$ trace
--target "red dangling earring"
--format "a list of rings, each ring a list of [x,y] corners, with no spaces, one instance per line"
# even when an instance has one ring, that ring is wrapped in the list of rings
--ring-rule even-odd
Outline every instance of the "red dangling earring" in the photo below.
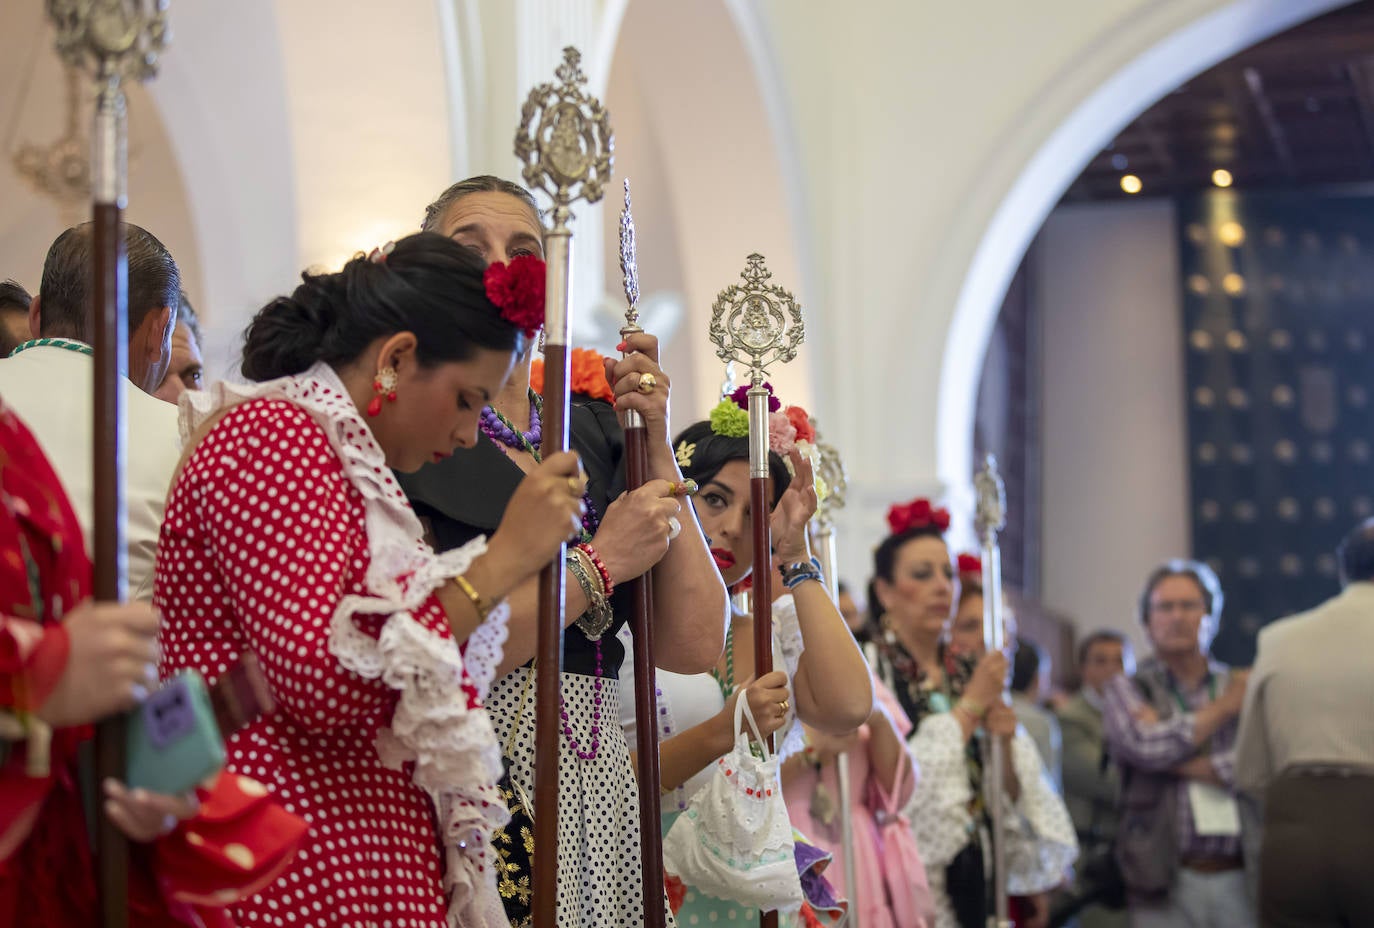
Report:
[[[380,414],[382,406],[382,395],[385,393],[389,402],[395,402],[397,398],[396,389],[398,377],[393,367],[387,366],[378,371],[374,380],[374,396],[369,403],[366,410],[368,416],[375,417]]]

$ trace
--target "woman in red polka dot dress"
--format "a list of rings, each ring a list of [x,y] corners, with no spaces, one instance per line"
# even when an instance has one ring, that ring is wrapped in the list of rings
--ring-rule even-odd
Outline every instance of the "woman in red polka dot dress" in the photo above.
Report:
[[[159,545],[155,599],[164,616],[161,640],[164,676],[190,666],[213,681],[247,649],[256,653],[280,708],[230,739],[228,767],[270,785],[287,808],[311,821],[311,833],[294,862],[277,881],[233,911],[240,925],[506,926],[493,875],[488,833],[508,818],[499,794],[500,751],[482,700],[503,650],[507,592],[539,569],[579,525],[584,480],[575,454],[552,456],[524,483],[495,534],[439,557],[424,544],[420,524],[391,475],[474,444],[480,409],[502,386],[528,337],[526,320],[536,301],[542,314],[542,264],[530,270],[528,287],[508,287],[499,308],[486,295],[482,262],[440,235],[420,234],[350,262],[338,274],[308,275],[294,293],[263,308],[248,330],[242,369],[254,386],[222,385],[182,401],[189,450],[172,488]]]

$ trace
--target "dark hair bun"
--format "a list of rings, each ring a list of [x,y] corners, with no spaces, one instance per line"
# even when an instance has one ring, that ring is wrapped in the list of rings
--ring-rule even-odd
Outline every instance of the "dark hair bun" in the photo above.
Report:
[[[246,334],[242,366],[245,377],[255,381],[264,381],[305,371],[320,359],[325,340],[334,316],[324,295],[324,278],[312,278],[306,275],[302,286],[291,296],[278,297],[260,311],[251,322]]]
[[[525,345],[524,333],[502,318],[485,293],[483,261],[470,250],[439,234],[421,233],[397,241],[382,261],[358,255],[336,273],[302,275],[302,282],[289,297],[279,297],[258,312],[247,330],[241,370],[250,380],[261,381],[301,373],[320,361],[339,366],[351,362],[377,339],[408,330],[417,337],[416,357],[422,365],[468,360],[478,349],[519,352]]]

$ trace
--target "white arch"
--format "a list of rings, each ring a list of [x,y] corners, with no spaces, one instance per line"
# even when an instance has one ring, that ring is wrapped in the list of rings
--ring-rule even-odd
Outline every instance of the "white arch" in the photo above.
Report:
[[[207,314],[207,361],[214,375],[227,371],[241,320],[298,273],[296,189],[290,127],[283,90],[282,49],[277,20],[271,0],[239,0],[230,15],[208,5],[180,4],[173,15],[173,40],[162,60],[160,76],[148,86],[161,112],[186,186],[203,276],[201,310]]]
[[[974,465],[971,456],[975,404],[982,360],[1005,290],[1028,245],[1070,182],[1118,131],[1175,86],[1229,56],[1291,26],[1349,2],[1345,0],[1237,0],[1213,11],[1195,0],[1164,0],[1144,6],[1136,16],[1089,46],[1049,89],[1038,107],[999,145],[945,250],[965,255],[974,241],[972,260],[936,262],[942,273],[931,286],[956,305],[946,336],[938,397],[936,442],[938,475],[957,500],[966,498]]]

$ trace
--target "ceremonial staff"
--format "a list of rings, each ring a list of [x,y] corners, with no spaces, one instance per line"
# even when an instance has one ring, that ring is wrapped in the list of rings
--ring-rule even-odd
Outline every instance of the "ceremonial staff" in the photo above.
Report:
[[[660,789],[661,783],[652,618],[653,598],[651,573],[647,572],[629,582],[632,607],[633,661],[635,677],[635,705],[644,915],[644,924],[650,928],[664,928],[667,913],[658,901],[664,882]],[[619,332],[623,340],[644,330],[639,326],[636,234],[631,208],[630,181],[624,180],[624,204],[620,218],[619,253],[624,292],[627,301],[626,324]],[[648,480],[648,453],[646,424],[638,410],[628,410],[621,416],[625,439],[626,489],[633,492]]]
[[[552,199],[551,226],[546,237],[547,251],[542,450],[545,457],[568,450],[569,351],[572,230],[568,226],[574,201],[598,202],[610,172],[614,142],[608,116],[600,101],[584,92],[579,50],[568,46],[556,74],[558,85],[547,83],[535,86],[523,106],[515,140],[515,154],[524,162],[523,179],[532,190],[542,190]],[[540,574],[536,657],[535,844],[533,859],[533,916],[535,928],[556,928],[559,757],[560,753],[560,710],[566,546],[561,546],[555,558]]]
[[[837,448],[821,439],[818,431],[815,445],[819,458],[817,474],[829,490],[820,502],[814,519],[818,558],[832,598],[838,605],[839,583],[834,518],[836,512],[846,504],[847,476]],[[860,928],[860,905],[854,853],[852,813],[852,786],[848,751],[836,756],[840,809],[839,813],[844,863],[845,885],[849,903],[847,928]]]
[[[743,286],[734,283],[719,293],[714,304],[709,336],[722,360],[733,361],[748,367],[750,385],[748,396],[750,488],[753,552],[752,578],[755,668],[756,679],[772,671],[772,565],[770,520],[772,493],[769,465],[769,389],[764,385],[769,364],[791,362],[805,334],[800,307],[791,293],[770,282],[772,275],[765,267],[763,255],[750,254],[741,275]],[[777,925],[777,912],[761,913],[761,924],[768,928]],[[768,737],[770,750],[774,738]]]
[[[1002,651],[1005,647],[1003,618],[999,534],[1005,524],[1005,489],[993,455],[988,455],[984,467],[975,477],[975,489],[977,497],[976,526],[982,550],[982,574],[984,593],[984,641],[987,652]],[[988,792],[991,810],[994,912],[987,922],[991,928],[1010,928],[1005,847],[1004,770],[1008,762],[1001,739],[995,736],[987,739],[986,749],[987,767],[992,788]]]
[[[47,0],[47,13],[55,25],[57,51],[72,67],[90,72],[97,88],[92,144],[93,354],[94,364],[93,433],[94,464],[93,591],[97,601],[122,602],[127,596],[126,511],[124,492],[126,409],[120,380],[127,367],[127,264],[121,225],[127,198],[127,131],[123,80],[145,80],[155,75],[157,59],[167,40],[166,0]],[[105,928],[122,928],[128,923],[127,896],[128,889],[127,846],[123,835],[104,813],[95,811],[96,860],[101,907]],[[99,723],[95,738],[95,769],[97,785],[109,777],[125,780],[125,722],[120,716]]]

